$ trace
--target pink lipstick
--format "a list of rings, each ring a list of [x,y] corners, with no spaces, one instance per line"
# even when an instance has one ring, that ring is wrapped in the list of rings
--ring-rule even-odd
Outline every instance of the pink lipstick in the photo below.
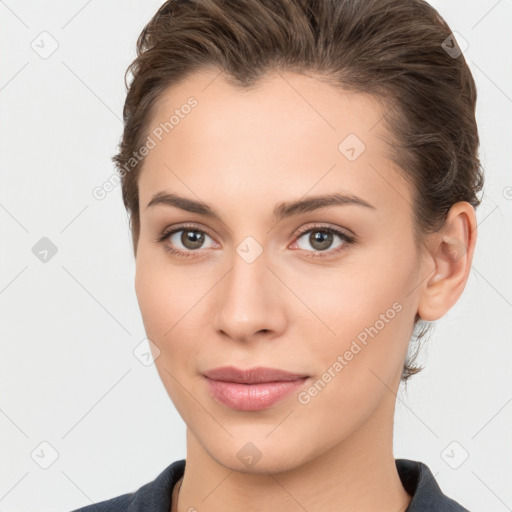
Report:
[[[260,367],[244,370],[231,366],[218,368],[204,372],[210,393],[220,403],[234,409],[245,411],[253,411],[265,409],[282,400],[304,385],[309,376],[304,374],[293,373],[278,369]]]

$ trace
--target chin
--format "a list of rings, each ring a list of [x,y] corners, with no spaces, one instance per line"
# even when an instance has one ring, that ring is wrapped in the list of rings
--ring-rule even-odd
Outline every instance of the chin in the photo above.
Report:
[[[270,430],[266,427],[262,435],[243,436],[243,439],[234,437],[223,444],[212,440],[212,447],[207,443],[203,445],[207,450],[211,458],[224,467],[240,473],[262,474],[286,472],[308,461],[308,453],[305,449],[304,443],[299,440],[295,443],[290,440],[285,444],[279,439],[265,438]]]

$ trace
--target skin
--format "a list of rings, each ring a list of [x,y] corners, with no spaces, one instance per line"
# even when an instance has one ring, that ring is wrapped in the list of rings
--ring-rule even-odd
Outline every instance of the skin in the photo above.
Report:
[[[242,92],[231,87],[217,71],[197,72],[163,93],[150,126],[155,127],[193,96],[199,103],[147,154],[139,181],[141,230],[137,246],[135,288],[147,336],[152,342],[156,368],[171,399],[186,424],[187,458],[176,510],[240,511],[404,511],[411,499],[401,484],[393,456],[393,423],[396,395],[416,313],[431,322],[443,316],[459,298],[468,279],[476,237],[475,209],[464,201],[451,208],[444,229],[428,237],[420,251],[413,238],[412,190],[388,157],[380,102],[369,96],[337,90],[311,76],[288,73],[269,74],[254,90]],[[267,366],[310,375],[301,392],[310,388],[365,329],[371,326],[396,303],[402,308],[307,404],[300,403],[297,392],[263,411],[237,411],[219,403],[210,395],[201,372],[227,364],[243,368]],[[271,216],[276,203],[335,192],[355,194],[375,207],[337,205],[275,221]],[[146,206],[158,192],[170,192],[209,204],[221,216],[221,221],[166,205]],[[354,233],[357,243],[347,244],[335,234],[323,252],[319,242],[296,231],[318,223]],[[190,221],[205,233],[203,245],[184,244],[181,231],[161,242],[156,241],[163,231]],[[355,161],[349,161],[337,147],[352,132],[367,146]],[[250,235],[263,252],[249,264],[235,249]],[[236,455],[250,441],[262,456],[250,467]],[[196,257],[178,257],[164,250],[167,245]]]

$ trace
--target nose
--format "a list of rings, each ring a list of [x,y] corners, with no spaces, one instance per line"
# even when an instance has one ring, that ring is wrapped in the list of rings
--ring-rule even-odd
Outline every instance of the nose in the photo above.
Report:
[[[247,341],[263,334],[266,339],[279,336],[284,330],[286,325],[286,313],[285,302],[291,300],[286,295],[286,288],[276,275],[276,271],[270,268],[268,259],[264,250],[254,261],[246,260],[237,253],[233,255],[231,268],[218,285],[213,323],[213,328],[218,332],[236,341]]]

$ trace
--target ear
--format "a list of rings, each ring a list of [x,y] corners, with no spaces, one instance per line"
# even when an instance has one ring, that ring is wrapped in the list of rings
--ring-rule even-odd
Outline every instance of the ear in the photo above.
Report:
[[[464,290],[469,275],[477,237],[477,228],[475,211],[472,205],[467,202],[463,201],[453,205],[448,213],[444,224],[440,231],[426,236],[430,237],[425,245],[427,254],[423,259],[424,263],[423,275],[428,274],[428,278],[422,283],[418,306],[418,314],[423,320],[432,321],[439,319],[454,305]]]

